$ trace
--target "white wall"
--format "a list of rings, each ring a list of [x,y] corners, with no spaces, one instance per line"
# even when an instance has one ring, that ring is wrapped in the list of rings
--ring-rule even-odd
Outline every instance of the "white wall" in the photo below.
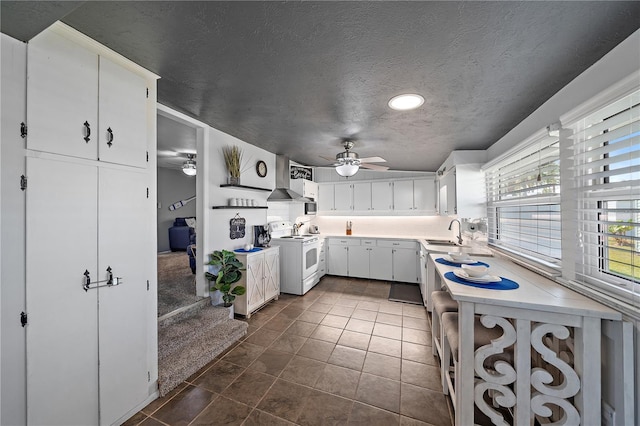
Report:
[[[26,380],[25,329],[21,327],[19,319],[20,313],[25,310],[25,197],[19,186],[20,175],[25,174],[24,148],[25,142],[19,135],[20,122],[26,122],[26,45],[1,33],[1,71],[0,76],[1,98],[1,154],[0,158],[2,213],[0,225],[1,229],[1,279],[2,293],[0,314],[2,318],[1,323],[0,371],[1,387],[1,409],[0,425],[17,425],[26,423]]]
[[[173,224],[174,219],[178,217],[192,217],[196,216],[196,202],[195,200],[176,210],[170,211],[169,206],[179,201],[196,195],[196,176],[187,176],[180,170],[164,168],[158,168],[157,176],[158,202],[160,206],[157,213],[157,226],[158,252],[166,251],[170,250],[168,234],[168,230]]]

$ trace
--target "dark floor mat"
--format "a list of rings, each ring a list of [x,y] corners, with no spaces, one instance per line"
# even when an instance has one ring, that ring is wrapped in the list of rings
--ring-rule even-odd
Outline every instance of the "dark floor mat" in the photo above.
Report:
[[[388,300],[392,301],[408,303],[412,304],[423,305],[422,296],[421,298],[420,290],[418,285],[412,284],[392,283],[391,286],[388,298]]]

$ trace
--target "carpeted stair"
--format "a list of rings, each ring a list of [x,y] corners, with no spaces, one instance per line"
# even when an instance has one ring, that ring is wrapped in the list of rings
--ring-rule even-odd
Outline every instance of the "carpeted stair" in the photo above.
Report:
[[[196,304],[191,308],[163,320],[158,323],[158,341],[159,373],[158,382],[160,397],[165,395],[212,360],[247,333],[248,323],[228,318],[228,309],[212,306],[208,298]]]

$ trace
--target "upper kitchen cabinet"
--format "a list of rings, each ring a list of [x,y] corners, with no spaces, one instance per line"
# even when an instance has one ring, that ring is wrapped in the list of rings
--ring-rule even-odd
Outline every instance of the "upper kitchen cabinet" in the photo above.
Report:
[[[55,24],[31,40],[28,45],[27,124],[28,128],[27,149],[93,160],[122,164],[144,168],[147,163],[147,120],[149,104],[147,80],[142,74],[138,74],[77,42],[69,28],[61,24]]]
[[[440,215],[445,215],[450,216],[454,215],[465,218],[477,218],[486,217],[486,206],[484,174],[480,169],[481,164],[463,164],[455,166],[442,175],[439,179],[439,189],[438,210]]]
[[[372,210],[372,183],[368,182],[357,182],[353,184],[353,205],[355,211],[368,211]]]
[[[386,181],[375,181],[371,183],[371,210],[375,212],[384,212],[393,210],[393,186],[392,182]]]
[[[305,179],[298,178],[300,179],[291,179],[290,183],[291,189],[304,197],[310,198],[314,200],[318,200],[318,192],[319,190],[318,183]]]
[[[349,212],[353,210],[352,184],[348,183],[327,183],[319,185],[319,195],[318,210],[326,212]]]

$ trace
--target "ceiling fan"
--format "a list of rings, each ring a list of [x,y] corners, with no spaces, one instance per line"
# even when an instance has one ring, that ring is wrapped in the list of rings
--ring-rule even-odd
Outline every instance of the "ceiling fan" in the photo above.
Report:
[[[390,167],[373,164],[370,163],[386,162],[386,160],[380,157],[375,157],[359,158],[357,153],[350,151],[354,147],[354,142],[350,140],[345,140],[341,143],[345,147],[345,152],[338,153],[334,159],[322,156],[324,158],[330,161],[335,161],[333,165],[336,167],[336,172],[342,176],[347,177],[355,175],[360,167],[368,169],[381,171],[390,169],[388,168]]]

